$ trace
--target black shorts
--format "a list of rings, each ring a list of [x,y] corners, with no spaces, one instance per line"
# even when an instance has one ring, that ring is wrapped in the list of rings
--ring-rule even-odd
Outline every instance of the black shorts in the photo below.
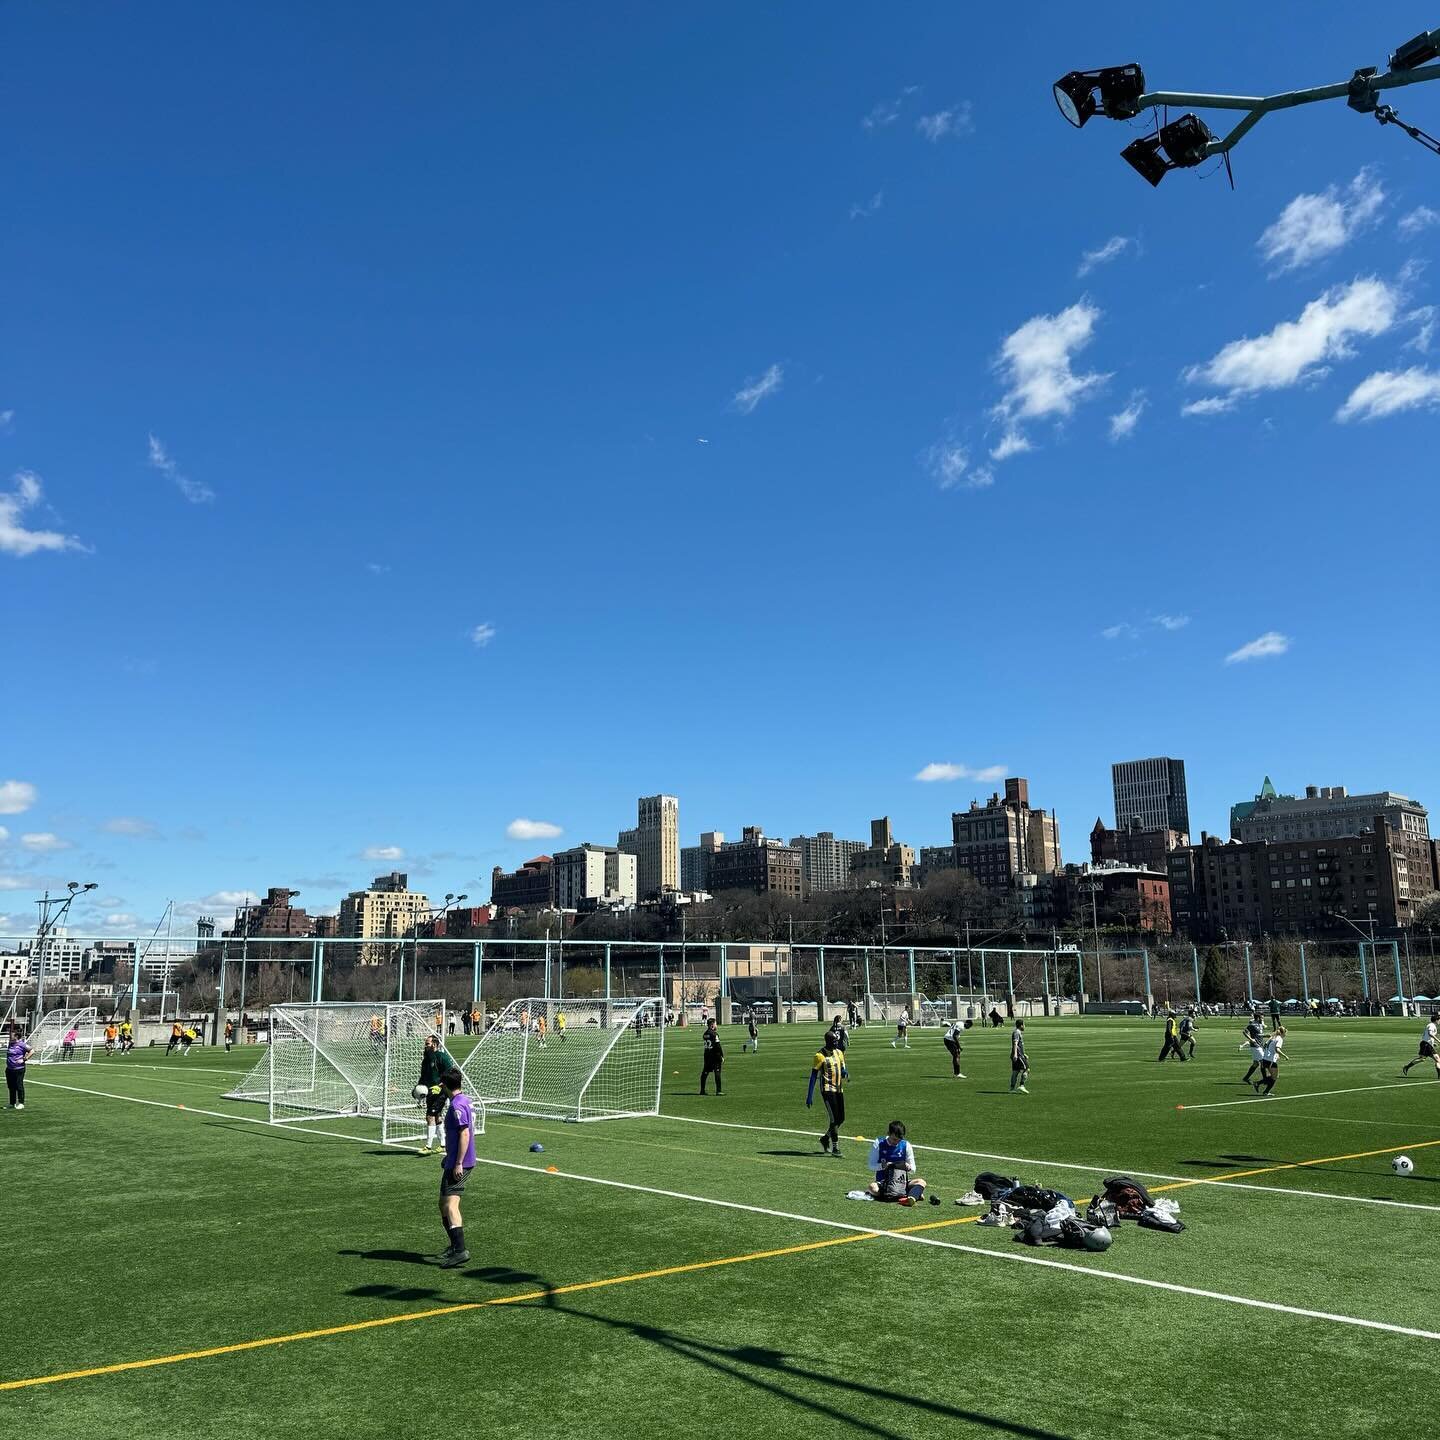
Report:
[[[448,1098],[442,1088],[438,1094],[427,1092],[424,1102],[427,1119],[441,1119],[445,1112]]]
[[[845,1100],[843,1092],[822,1092],[822,1099],[830,1119],[832,1126],[837,1127],[844,1124],[845,1118]]]
[[[462,1171],[461,1178],[457,1181],[453,1179],[453,1167],[447,1165],[442,1168],[440,1184],[440,1198],[460,1197],[464,1193],[467,1181],[471,1172],[467,1169]]]

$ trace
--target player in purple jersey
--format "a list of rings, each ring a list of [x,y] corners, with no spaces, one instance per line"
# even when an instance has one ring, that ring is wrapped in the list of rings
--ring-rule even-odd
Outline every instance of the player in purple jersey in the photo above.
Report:
[[[470,1098],[462,1093],[463,1077],[459,1069],[452,1069],[443,1077],[442,1084],[449,1098],[444,1120],[445,1141],[440,1186],[440,1216],[449,1240],[449,1246],[439,1259],[440,1268],[454,1268],[469,1261],[471,1255],[465,1245],[461,1201],[469,1175],[476,1162],[473,1107]]]

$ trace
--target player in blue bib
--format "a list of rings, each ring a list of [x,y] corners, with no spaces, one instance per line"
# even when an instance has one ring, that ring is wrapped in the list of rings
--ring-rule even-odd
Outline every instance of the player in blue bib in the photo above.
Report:
[[[873,1142],[870,1154],[870,1165],[874,1173],[874,1180],[867,1188],[876,1201],[895,1203],[909,1207],[919,1202],[924,1197],[926,1182],[916,1174],[916,1152],[906,1138],[906,1128],[902,1121],[894,1120],[888,1126],[887,1135]]]

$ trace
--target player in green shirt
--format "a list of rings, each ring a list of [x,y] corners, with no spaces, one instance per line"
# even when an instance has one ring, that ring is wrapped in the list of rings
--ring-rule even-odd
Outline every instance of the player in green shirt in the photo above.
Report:
[[[444,1075],[458,1067],[436,1034],[426,1036],[417,1090],[422,1090],[426,1117],[426,1141],[420,1152],[423,1156],[431,1154],[436,1146],[447,1103],[447,1098],[442,1083]]]

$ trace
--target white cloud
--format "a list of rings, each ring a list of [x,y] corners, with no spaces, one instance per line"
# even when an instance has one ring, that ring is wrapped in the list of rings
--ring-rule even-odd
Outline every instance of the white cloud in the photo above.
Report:
[[[138,817],[128,816],[113,817],[105,822],[101,829],[111,834],[135,838],[152,838],[157,832],[157,828],[152,822]]]
[[[34,852],[41,853],[53,852],[70,848],[70,843],[51,832],[28,832],[20,835],[20,842],[23,847]]]
[[[1407,319],[1415,321],[1417,325],[1416,334],[1406,343],[1404,348],[1411,349],[1421,353],[1428,353],[1436,330],[1436,306],[1422,306],[1411,312]]]
[[[1015,455],[1029,452],[1034,448],[1032,442],[1017,430],[1008,430],[989,452],[990,458],[998,463]]]
[[[745,382],[732,399],[733,408],[746,415],[752,413],[761,401],[781,388],[783,381],[783,368],[779,363],[770,365],[759,378],[747,377]]]
[[[228,919],[226,912],[258,903],[259,897],[253,890],[218,890],[202,898],[175,902],[174,913],[176,919],[192,921],[202,916],[213,916],[223,919]]]
[[[181,472],[162,441],[151,433],[148,438],[148,460],[150,465],[172,481],[185,499],[192,504],[212,503],[216,497],[214,490],[202,482],[193,481]]]
[[[1383,188],[1368,170],[1362,169],[1342,192],[1333,185],[1320,194],[1300,194],[1290,201],[1276,221],[1264,231],[1257,243],[1266,262],[1275,262],[1277,273],[1292,270],[1314,262],[1343,248],[1358,232],[1374,221],[1386,197]]]
[[[1097,267],[1109,263],[1124,254],[1134,243],[1132,237],[1116,235],[1097,248],[1084,252],[1077,270],[1078,277],[1084,277]]]
[[[387,564],[372,561],[366,563],[365,568],[370,574],[378,576],[390,573],[391,567]]]
[[[7,841],[10,833],[6,827],[0,825],[0,843]]]
[[[402,847],[393,845],[368,846],[360,852],[360,858],[370,861],[393,862],[404,860],[405,852]]]
[[[470,639],[473,645],[478,648],[484,648],[494,639],[497,633],[496,627],[488,622],[482,622],[474,627],[470,633]]]
[[[0,411],[0,430],[8,430],[14,418],[15,412],[12,408]]]
[[[1373,420],[1420,408],[1440,408],[1440,372],[1413,367],[1403,371],[1378,371],[1359,383],[1336,413],[1335,418],[1343,423],[1353,420]]]
[[[1225,664],[1241,663],[1285,654],[1291,646],[1291,638],[1277,631],[1268,631],[1243,645],[1225,657]]]
[[[84,550],[84,546],[76,537],[53,531],[27,529],[22,519],[24,513],[41,501],[43,493],[40,477],[32,472],[22,470],[13,476],[14,492],[0,495],[0,552],[23,558],[42,551]]]
[[[917,131],[933,144],[946,138],[963,136],[973,131],[973,108],[970,102],[966,101],[918,118],[916,124]]]
[[[521,817],[513,820],[506,826],[506,835],[513,840],[531,840],[556,838],[563,833],[562,827],[549,822],[533,820]]]
[[[20,814],[32,807],[38,797],[38,791],[33,783],[15,780],[0,781],[0,814]]]
[[[1182,416],[1208,416],[1228,413],[1236,408],[1238,397],[1234,395],[1206,397],[1183,405],[1181,409]]]
[[[1057,314],[1034,316],[1005,338],[996,365],[1008,388],[992,410],[992,417],[1005,422],[1007,435],[998,448],[1008,454],[1019,453],[1010,436],[1020,434],[1019,424],[1026,420],[1065,418],[1072,414],[1077,404],[1103,384],[1110,376],[1099,373],[1075,373],[1073,357],[1089,343],[1102,312],[1088,301],[1081,301]]]
[[[1166,631],[1173,632],[1182,629],[1190,623],[1190,617],[1186,615],[1159,614],[1153,617],[1153,623]]]
[[[1110,416],[1109,427],[1109,434],[1111,442],[1117,442],[1132,435],[1148,403],[1144,390],[1137,390],[1132,393],[1124,409]]]
[[[857,202],[851,204],[848,217],[852,220],[869,218],[875,214],[884,206],[884,191],[882,189],[875,192],[870,201],[863,203]]]
[[[1428,206],[1421,205],[1405,215],[1398,223],[1398,231],[1404,238],[1410,238],[1440,223],[1440,213]]]
[[[913,778],[921,783],[947,782],[963,779],[991,782],[1004,778],[1008,770],[1002,765],[976,767],[948,762],[931,762],[923,767]]]
[[[1375,337],[1397,323],[1399,292],[1376,277],[1367,277],[1328,290],[1305,306],[1298,319],[1281,322],[1264,335],[1232,341],[1207,362],[1189,367],[1184,373],[1188,382],[1210,384],[1230,393],[1221,397],[1207,397],[1184,407],[1182,414],[1213,414],[1229,407],[1237,396],[1268,390],[1287,388],[1318,375],[1323,362],[1348,358],[1353,352],[1351,341],[1356,337]]]
[[[1133,625],[1128,622],[1121,622],[1107,627],[1100,632],[1103,638],[1109,641],[1125,638],[1133,638],[1138,633]]]
[[[994,473],[988,466],[972,467],[968,452],[964,446],[955,441],[942,441],[931,446],[921,455],[922,462],[941,490],[960,488],[969,489],[986,488],[994,484]]]
[[[887,127],[898,119],[908,98],[918,92],[919,85],[911,85],[903,88],[898,96],[893,99],[877,102],[860,121],[862,128],[872,130]]]

